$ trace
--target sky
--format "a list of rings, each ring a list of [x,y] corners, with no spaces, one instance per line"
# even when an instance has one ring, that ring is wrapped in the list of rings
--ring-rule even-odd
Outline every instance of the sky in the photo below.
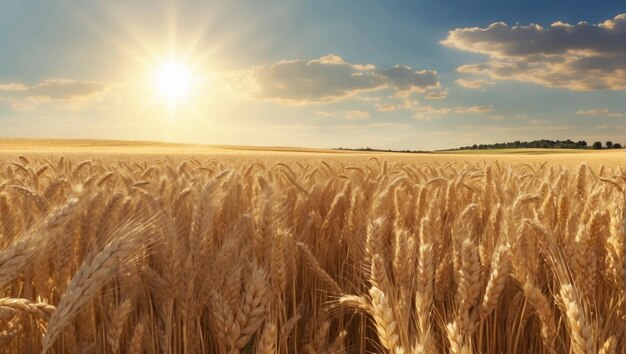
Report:
[[[163,141],[209,144],[433,150],[477,144],[548,139],[626,142],[626,2],[622,0],[590,1],[517,1],[329,0],[131,1],[26,0],[0,2],[0,138],[84,138]]]

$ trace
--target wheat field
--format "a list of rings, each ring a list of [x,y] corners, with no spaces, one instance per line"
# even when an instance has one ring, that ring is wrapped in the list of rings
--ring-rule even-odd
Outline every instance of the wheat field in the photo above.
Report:
[[[570,353],[618,353],[624,349],[624,169],[616,164],[500,161],[456,158],[421,160],[386,159],[382,154],[356,160],[344,157],[273,160],[254,159],[184,158],[175,159],[103,157],[21,156],[6,154],[0,161],[0,353]]]

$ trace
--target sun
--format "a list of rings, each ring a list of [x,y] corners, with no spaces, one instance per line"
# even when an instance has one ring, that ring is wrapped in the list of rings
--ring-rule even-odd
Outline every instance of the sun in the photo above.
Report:
[[[157,94],[160,98],[164,99],[171,104],[176,104],[188,98],[190,94],[193,84],[193,76],[191,71],[187,65],[183,62],[175,60],[168,60],[163,62],[158,66],[154,76],[153,84]]]

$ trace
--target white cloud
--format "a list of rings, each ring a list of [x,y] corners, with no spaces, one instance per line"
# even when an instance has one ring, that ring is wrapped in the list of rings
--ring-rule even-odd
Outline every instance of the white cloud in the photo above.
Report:
[[[583,22],[573,25],[557,22],[547,28],[534,24],[523,26],[510,26],[501,22],[495,23],[485,28],[461,28],[450,31],[447,38],[440,43],[444,45],[462,50],[488,55],[490,59],[487,63],[466,65],[457,68],[459,72],[486,75],[493,79],[508,79],[539,84],[550,87],[557,87],[580,91],[603,89],[620,90],[626,88],[626,14],[621,14],[599,24],[590,24]]]
[[[448,94],[448,90],[446,89],[442,89],[444,90],[440,90],[436,91],[437,90],[429,91],[425,96],[425,98],[428,100],[439,100],[444,99],[446,98]]]
[[[339,56],[331,54],[319,58],[311,60],[310,63],[317,64],[323,64],[340,65],[349,64],[343,60],[344,59]]]
[[[622,117],[623,113],[613,112],[607,109],[592,109],[590,110],[580,110],[575,113],[581,115],[596,116],[617,117]]]
[[[473,80],[459,79],[455,81],[456,84],[462,87],[472,89],[477,89],[489,85],[494,83],[491,81],[479,79],[480,80]]]
[[[405,65],[397,65],[381,71],[371,64],[353,64],[349,63],[339,56],[333,54],[310,60],[283,60],[271,65],[259,66],[249,70],[239,72],[240,79],[244,82],[244,90],[254,98],[271,100],[285,104],[305,104],[334,102],[354,96],[359,93],[387,88],[393,90],[396,95],[406,96],[414,92],[423,92],[430,88],[439,87],[438,75],[435,71],[425,70],[417,71]]]

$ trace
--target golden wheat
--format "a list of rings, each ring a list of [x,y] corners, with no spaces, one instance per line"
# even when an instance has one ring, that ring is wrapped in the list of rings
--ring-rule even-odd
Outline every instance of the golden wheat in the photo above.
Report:
[[[23,157],[0,161],[0,353],[48,352],[53,353],[372,353],[614,353],[624,348],[624,195],[626,176],[622,167],[581,164],[576,169],[543,163],[472,162],[411,163],[374,157],[366,161],[270,162],[231,159],[147,161],[109,158],[76,161],[62,156],[55,161]]]

